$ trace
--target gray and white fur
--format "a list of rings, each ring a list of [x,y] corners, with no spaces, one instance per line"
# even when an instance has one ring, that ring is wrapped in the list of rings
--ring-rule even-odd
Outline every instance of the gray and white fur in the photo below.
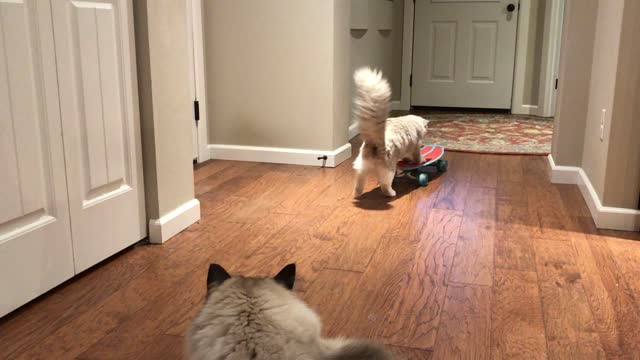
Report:
[[[382,73],[366,67],[357,70],[354,74],[355,88],[354,113],[363,142],[358,156],[354,162],[353,166],[356,171],[356,180],[354,196],[358,197],[362,194],[366,175],[370,173],[377,177],[382,191],[386,196],[392,197],[397,194],[391,186],[396,173],[397,162],[404,159],[419,162],[420,158],[420,149],[423,144],[427,131],[428,120],[412,115],[389,118],[391,91],[387,80],[383,78]]]
[[[295,264],[287,265],[274,279],[231,277],[220,265],[212,264],[209,269],[207,282],[208,292],[204,305],[193,321],[187,337],[187,352],[190,359],[199,360],[243,360],[247,359],[264,360],[353,360],[357,359],[388,360],[393,359],[383,348],[364,341],[341,339],[329,339],[321,337],[321,323],[318,315],[292,292],[295,276]]]

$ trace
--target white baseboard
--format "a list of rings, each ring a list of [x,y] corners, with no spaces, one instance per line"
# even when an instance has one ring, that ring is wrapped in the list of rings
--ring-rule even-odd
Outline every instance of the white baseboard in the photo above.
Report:
[[[350,125],[348,129],[348,139],[350,140],[359,134],[358,124],[356,123],[354,123]]]
[[[512,114],[529,115],[538,115],[538,107],[539,106],[535,105],[521,104],[523,105],[516,105],[511,109]]]
[[[595,223],[598,228],[607,229],[629,231],[640,231],[640,210],[604,206],[598,196],[589,178],[582,168],[578,167],[564,166],[557,166],[551,154],[548,157],[550,169],[551,183],[574,184],[578,185],[582,195],[586,202]]]
[[[163,243],[200,219],[200,202],[196,199],[192,199],[158,219],[149,219],[149,238],[151,243],[159,244]]]
[[[554,160],[551,154],[549,154],[548,158],[550,169],[550,178],[552,183],[561,184],[578,184],[580,177],[580,172],[581,168],[577,167],[569,166],[560,166],[556,165]]]
[[[351,157],[351,144],[348,143],[332,151],[266,147],[212,144],[208,145],[212,159],[273,163],[303,165],[330,167],[335,167],[344,161]],[[327,156],[326,160],[317,158]]]

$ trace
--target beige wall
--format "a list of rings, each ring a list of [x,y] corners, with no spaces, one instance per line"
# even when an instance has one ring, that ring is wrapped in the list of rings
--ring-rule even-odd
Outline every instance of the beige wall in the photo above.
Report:
[[[638,208],[638,199],[640,191],[640,147],[638,143],[640,107],[637,94],[640,89],[640,47],[637,40],[640,35],[640,26],[637,21],[640,11],[640,3],[635,0],[568,0],[563,38],[558,106],[552,153],[557,164],[582,167],[604,206],[627,208]],[[602,116],[602,109],[606,109],[604,135],[601,141],[600,123]]]
[[[367,29],[351,29],[351,73],[360,67],[368,65],[380,69],[389,80],[392,90],[392,100],[400,100],[401,90],[402,50],[403,30],[404,0],[394,0],[392,6],[392,30],[377,30],[376,21],[385,15],[379,13],[389,10],[384,6],[389,0],[368,0],[366,9],[367,13],[365,18],[360,14],[350,14],[363,18],[367,25]]]
[[[338,33],[346,30],[344,17],[349,8],[343,5],[341,0],[233,0],[209,0],[204,2],[204,25],[205,59],[209,116],[209,142],[215,144],[240,145],[325,150],[332,150],[346,143],[347,125],[340,129],[349,116],[344,95],[349,78],[341,62],[349,63],[348,53],[334,47],[334,42],[342,43],[346,38]],[[337,76],[346,76],[345,81]]]
[[[559,74],[559,83],[554,124],[554,132],[552,148],[552,154],[555,161],[558,165],[571,166],[581,166],[583,154],[585,127],[588,107],[591,70],[598,4],[598,0],[567,0],[563,25],[562,45]]]
[[[187,45],[186,5],[184,0],[135,0],[134,7],[137,65],[141,115],[146,204],[148,217],[156,220],[194,197],[194,190],[191,145],[192,140],[189,119],[191,115],[191,102],[189,93]]]
[[[614,176],[607,176],[603,197],[603,203],[618,207],[629,208],[637,208],[640,188],[640,25],[638,18],[640,14],[640,1],[634,0],[627,0],[624,5],[622,25],[622,31],[620,39],[620,50],[618,57],[617,69],[612,117],[616,121],[612,121],[609,133],[609,149],[606,164],[606,174],[614,174]]]
[[[608,135],[612,121],[614,93],[615,88],[617,63],[621,30],[624,1],[620,0],[600,0],[597,14],[592,67],[589,94],[588,107],[586,120],[582,167],[589,178],[598,196],[602,201],[604,192],[606,169],[606,163],[610,140]],[[605,122],[605,135],[603,140],[600,139],[600,124],[602,113],[602,109],[606,109]]]

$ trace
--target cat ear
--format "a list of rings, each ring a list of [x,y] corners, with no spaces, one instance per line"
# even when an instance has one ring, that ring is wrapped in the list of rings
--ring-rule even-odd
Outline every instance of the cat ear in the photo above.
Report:
[[[281,284],[287,288],[287,289],[292,290],[294,285],[296,269],[296,264],[289,264],[282,269],[274,278],[275,281]]]
[[[231,277],[223,267],[217,264],[210,264],[208,272],[207,281],[207,287],[209,288],[213,286],[216,286],[222,283]]]

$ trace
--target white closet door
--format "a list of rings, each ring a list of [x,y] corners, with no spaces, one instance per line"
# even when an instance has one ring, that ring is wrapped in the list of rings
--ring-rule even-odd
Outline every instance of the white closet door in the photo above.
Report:
[[[0,0],[0,163],[3,167],[0,171],[0,317],[74,275],[74,268],[67,198],[67,192],[53,43],[51,15],[48,1],[34,0]]]
[[[132,3],[126,0],[92,1],[52,0],[53,22],[55,38],[61,110],[65,149],[74,253],[76,272],[80,272],[146,236],[140,134],[136,78]]]

